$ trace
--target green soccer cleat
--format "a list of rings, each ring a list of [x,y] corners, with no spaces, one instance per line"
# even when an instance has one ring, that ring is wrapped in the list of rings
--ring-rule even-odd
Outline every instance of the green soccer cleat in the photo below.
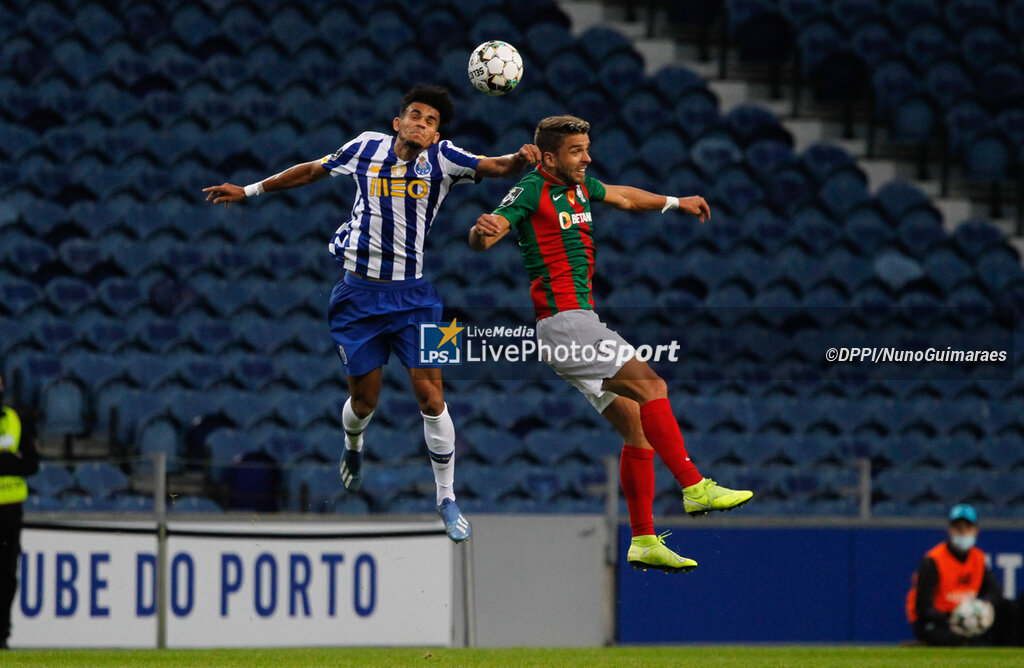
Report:
[[[742,490],[733,490],[722,487],[709,478],[704,478],[699,483],[683,488],[684,510],[693,517],[705,515],[711,511],[727,511],[738,507],[749,501],[753,495],[752,491]]]
[[[697,568],[698,563],[691,559],[680,556],[664,545],[664,539],[671,533],[667,531],[657,536],[647,535],[632,538],[631,545],[627,554],[627,561],[636,570],[645,571],[649,569],[659,570],[668,573],[687,573]]]

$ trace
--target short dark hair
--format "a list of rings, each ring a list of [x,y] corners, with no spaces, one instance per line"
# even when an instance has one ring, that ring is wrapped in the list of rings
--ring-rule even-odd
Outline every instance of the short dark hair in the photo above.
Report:
[[[399,115],[401,117],[410,105],[417,102],[428,105],[436,109],[440,113],[439,126],[444,126],[454,118],[454,107],[448,90],[444,86],[436,85],[419,85],[409,90],[402,99]]]
[[[587,121],[572,115],[560,115],[544,118],[538,123],[534,137],[534,142],[542,152],[557,152],[567,136],[589,133],[590,125]]]

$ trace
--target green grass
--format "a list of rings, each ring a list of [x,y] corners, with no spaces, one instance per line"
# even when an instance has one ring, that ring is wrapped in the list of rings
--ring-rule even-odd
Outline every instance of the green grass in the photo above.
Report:
[[[353,648],[158,650],[17,650],[0,655],[0,666],[53,668],[94,666],[107,668],[132,667],[205,668],[215,666],[284,668],[295,667],[320,668],[326,666],[364,668],[372,666],[463,667],[492,666],[501,667],[520,666],[560,668],[566,666],[602,667],[697,666],[701,668],[728,667],[860,668],[865,666],[901,668],[1024,666],[1024,649],[986,648],[958,649],[838,646],[675,646],[671,647],[453,649],[445,648]]]

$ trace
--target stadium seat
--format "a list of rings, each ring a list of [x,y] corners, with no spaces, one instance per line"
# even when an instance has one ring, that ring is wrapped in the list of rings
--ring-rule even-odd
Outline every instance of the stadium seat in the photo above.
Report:
[[[991,224],[981,219],[974,219],[963,222],[957,226],[953,233],[953,239],[959,249],[971,260],[975,260],[981,256],[983,252],[995,246],[1005,243],[1004,235],[1000,230]]]
[[[994,128],[986,131],[980,131],[972,135],[964,147],[963,156],[964,169],[966,180],[990,184],[1002,182],[1010,177],[1013,158],[1009,141],[998,129]]]
[[[736,165],[724,169],[717,174],[715,186],[711,194],[719,201],[723,203],[728,210],[737,215],[743,215],[752,207],[762,201],[765,196],[763,189],[743,167]]]
[[[850,45],[854,53],[872,70],[882,62],[900,54],[900,43],[886,22],[882,21],[868,21],[857,27],[850,36]]]
[[[986,286],[992,295],[1002,295],[1008,286],[1024,277],[1024,269],[1021,264],[1021,259],[1016,253],[1000,246],[998,246],[982,253],[978,259],[976,269],[979,280]]]
[[[40,426],[40,434],[45,437],[59,435],[84,435],[90,428],[89,411],[89,400],[87,392],[82,382],[72,377],[59,377],[48,382],[41,387],[40,399],[43,416]]]
[[[894,293],[898,293],[906,286],[922,277],[925,273],[919,263],[911,258],[893,251],[889,251],[878,255],[873,263],[876,274]]]
[[[727,166],[742,162],[743,154],[733,141],[727,138],[719,136],[709,136],[698,140],[690,147],[690,158],[694,165],[706,176],[713,177],[723,170]]]
[[[122,470],[111,464],[104,462],[91,462],[78,465],[75,472],[76,486],[87,492],[94,497],[101,498],[108,498],[130,489],[130,483],[128,478]]]
[[[945,240],[947,236],[942,224],[941,214],[930,204],[925,204],[906,211],[900,215],[898,225],[898,234],[900,242],[912,257],[922,260],[926,257],[929,251]]]
[[[177,514],[203,514],[218,513],[222,512],[221,506],[215,501],[207,497],[198,495],[183,495],[174,497],[168,507],[169,512]]]
[[[163,453],[166,457],[166,470],[170,473],[174,473],[182,469],[181,455],[182,449],[182,438],[178,424],[172,417],[160,415],[146,420],[143,424],[137,425],[133,442],[135,448],[141,456],[148,458],[157,453]],[[148,465],[136,465],[136,470],[150,470]]]
[[[978,25],[999,23],[1002,18],[999,0],[951,0],[944,6],[946,23],[953,31],[961,34]]]
[[[76,487],[74,477],[68,469],[61,465],[41,461],[38,472],[27,478],[27,482],[31,491],[37,495],[44,497],[56,497]]]
[[[691,143],[714,129],[721,119],[718,108],[718,98],[708,89],[694,89],[685,94],[678,100],[673,111],[673,116],[679,129],[686,134],[686,138]]]
[[[897,56],[885,60],[874,67],[871,76],[871,82],[875,100],[874,116],[878,119],[889,119],[896,105],[900,100],[910,95],[921,92],[923,88],[923,81],[910,64],[901,57]]]

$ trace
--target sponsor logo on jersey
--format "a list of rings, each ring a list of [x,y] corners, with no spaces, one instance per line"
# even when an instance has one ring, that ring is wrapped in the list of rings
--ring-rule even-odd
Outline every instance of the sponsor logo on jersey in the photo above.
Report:
[[[409,197],[419,199],[425,196],[430,189],[425,181],[418,179],[408,180],[404,178],[371,178],[369,184],[369,196]]]
[[[342,345],[338,345],[337,348],[339,356],[343,364],[347,365],[348,363],[346,351]]]
[[[585,222],[590,223],[592,219],[591,212],[575,213],[571,214],[563,211],[559,213],[559,224],[562,230],[566,230],[574,225],[578,225]]]
[[[512,187],[502,200],[499,205],[499,207],[502,207],[510,205],[514,202],[523,191],[523,188],[519,187]]]

